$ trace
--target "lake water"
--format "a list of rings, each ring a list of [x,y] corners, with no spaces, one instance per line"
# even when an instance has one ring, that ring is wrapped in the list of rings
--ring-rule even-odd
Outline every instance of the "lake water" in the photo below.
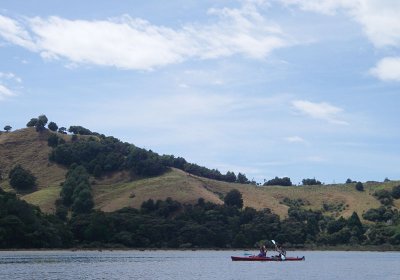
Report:
[[[299,262],[231,262],[230,255],[244,256],[245,251],[101,251],[24,251],[10,252],[0,252],[0,278],[9,280],[16,279],[75,279],[172,279],[176,280],[197,279],[280,279],[344,279],[361,280],[375,279],[400,279],[400,252],[288,252],[288,256],[305,256],[307,260]]]

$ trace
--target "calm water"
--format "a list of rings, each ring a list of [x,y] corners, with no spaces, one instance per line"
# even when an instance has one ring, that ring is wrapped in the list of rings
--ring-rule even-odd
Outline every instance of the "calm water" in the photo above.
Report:
[[[244,251],[111,251],[80,251],[76,252],[60,251],[25,251],[21,252],[0,252],[0,279],[123,279],[172,279],[176,280],[199,279],[299,279],[350,279],[355,280],[380,279],[400,279],[400,252],[289,252],[287,256],[306,256],[306,260],[302,262],[231,262],[230,255],[243,255]]]

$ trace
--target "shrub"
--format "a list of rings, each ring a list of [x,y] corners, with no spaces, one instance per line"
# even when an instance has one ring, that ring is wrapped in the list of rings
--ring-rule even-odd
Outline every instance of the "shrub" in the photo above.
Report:
[[[227,193],[224,199],[224,201],[225,205],[230,206],[235,206],[240,209],[243,207],[243,202],[242,195],[237,189],[233,189]]]
[[[391,205],[393,203],[393,199],[391,194],[392,193],[387,190],[384,189],[380,190],[375,191],[373,195],[384,205]]]
[[[292,186],[292,183],[290,179],[291,178],[285,177],[282,178],[276,177],[275,178],[268,181],[264,183],[264,186],[271,186],[275,185],[286,186]]]
[[[396,186],[395,185],[392,189],[392,190],[391,194],[394,199],[399,199],[400,197],[400,185]]]
[[[364,191],[364,187],[362,183],[361,182],[357,182],[355,186],[355,189],[358,191]]]
[[[18,165],[11,169],[9,173],[10,185],[15,188],[20,189],[28,189],[33,188],[36,184],[36,178],[29,170],[25,170],[21,165]]]

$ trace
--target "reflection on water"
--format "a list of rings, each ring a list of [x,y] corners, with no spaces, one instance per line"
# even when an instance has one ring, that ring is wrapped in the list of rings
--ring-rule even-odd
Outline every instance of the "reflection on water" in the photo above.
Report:
[[[96,251],[19,251],[17,252],[0,252],[0,279],[132,279],[175,279],[179,280],[196,279],[300,279],[350,279],[354,280],[383,279],[400,279],[400,253],[396,252],[293,252],[290,256],[306,256],[306,261],[302,262],[231,262],[230,255],[244,256],[244,251],[104,251],[100,252]]]

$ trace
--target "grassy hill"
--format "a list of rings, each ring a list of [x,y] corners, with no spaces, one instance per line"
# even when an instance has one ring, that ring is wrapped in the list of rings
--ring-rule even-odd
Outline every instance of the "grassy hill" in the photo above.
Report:
[[[92,179],[93,194],[95,202],[95,208],[105,211],[113,211],[127,206],[140,207],[142,202],[151,198],[155,200],[170,197],[183,203],[195,203],[201,197],[208,201],[222,204],[224,195],[232,189],[237,189],[242,193],[245,206],[249,206],[257,209],[268,208],[282,217],[286,216],[289,205],[294,204],[302,205],[302,207],[317,210],[324,210],[325,214],[349,217],[354,210],[360,215],[366,210],[379,207],[380,203],[371,195],[378,189],[389,189],[400,183],[394,181],[383,183],[364,183],[365,192],[360,192],[355,190],[354,184],[342,184],[318,186],[284,187],[277,186],[263,187],[222,182],[191,175],[178,169],[172,169],[161,176],[131,181],[129,175],[124,172],[117,172],[101,179]],[[14,191],[9,185],[7,176],[10,169],[18,164],[29,170],[37,177],[38,188],[29,193],[19,193],[20,197],[33,204],[40,206],[44,212],[53,212],[55,208],[54,204],[59,195],[61,182],[63,182],[67,169],[51,162],[47,159],[51,149],[47,144],[48,130],[38,134],[33,127],[12,132],[0,134],[0,170],[2,175],[0,186],[7,191]],[[70,140],[71,136],[63,135],[66,141]],[[395,206],[400,208],[400,203],[397,199]]]

